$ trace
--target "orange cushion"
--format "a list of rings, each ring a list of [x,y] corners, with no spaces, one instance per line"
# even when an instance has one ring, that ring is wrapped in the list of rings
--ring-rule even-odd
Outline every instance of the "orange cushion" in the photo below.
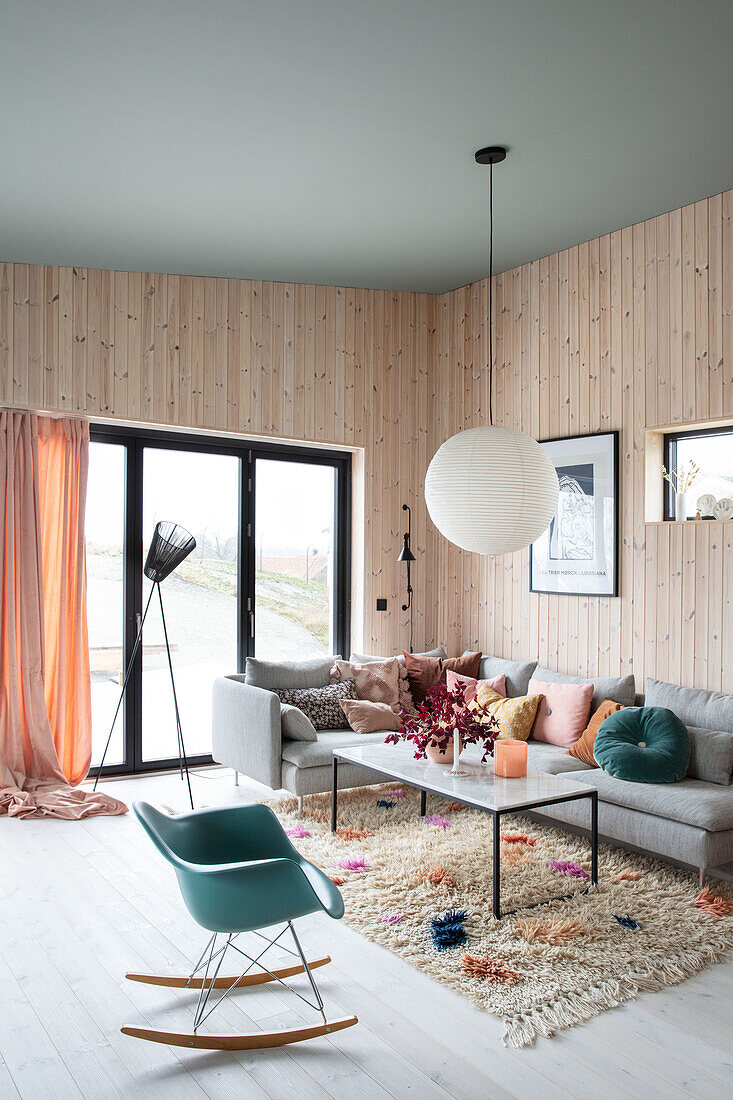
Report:
[[[606,699],[592,716],[587,727],[579,739],[571,748],[567,750],[567,754],[572,756],[593,767],[598,767],[593,750],[596,737],[603,721],[612,714],[626,708],[612,700]]]

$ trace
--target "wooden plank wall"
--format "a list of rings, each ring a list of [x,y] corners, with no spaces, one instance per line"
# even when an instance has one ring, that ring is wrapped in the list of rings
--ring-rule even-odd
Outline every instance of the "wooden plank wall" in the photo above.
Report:
[[[733,523],[645,524],[644,519],[644,428],[733,416],[733,191],[725,193],[495,276],[495,420],[541,438],[620,429],[620,599],[529,594],[529,550],[497,559],[485,559],[456,550],[436,534],[430,556],[434,563],[435,621],[430,631],[454,651],[467,644],[504,657],[532,657],[557,670],[585,675],[634,672],[641,690],[646,675],[689,685],[733,692]],[[455,431],[487,422],[488,378],[487,280],[439,297],[430,453]]]
[[[212,278],[0,263],[0,405],[85,416],[363,448],[363,488],[363,529],[357,519],[356,542],[365,541],[357,562],[357,608],[364,607],[354,630],[354,647],[392,654],[409,644],[408,620],[400,610],[404,598],[405,572],[397,563],[404,521],[402,502],[413,507],[416,642],[424,640],[428,589],[425,561],[427,519],[422,492],[428,457],[428,375],[433,355],[435,297],[426,295]],[[388,597],[390,611],[376,614],[376,597]]]
[[[733,416],[733,192],[728,192],[494,277],[496,360],[494,394],[496,422],[522,427],[539,438],[617,428],[621,430],[621,597],[608,599],[529,595],[528,551],[491,561],[460,552],[439,536],[427,519],[423,496],[424,473],[431,454],[449,434],[488,421],[488,281],[438,296],[236,280],[0,264],[0,403],[16,407],[357,447],[363,459],[363,551],[355,642],[375,652],[395,652],[408,643],[407,621],[401,611],[405,575],[394,559],[401,543],[403,501],[414,505],[416,648],[442,641],[452,653],[469,644],[503,656],[538,658],[553,668],[590,675],[633,670],[641,686],[645,675],[733,692],[733,524],[647,525],[644,521],[644,427]],[[375,612],[376,596],[388,597],[390,611]]]

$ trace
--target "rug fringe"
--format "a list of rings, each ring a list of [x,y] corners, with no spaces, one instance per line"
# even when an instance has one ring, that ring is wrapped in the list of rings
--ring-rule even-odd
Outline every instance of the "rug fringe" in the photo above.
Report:
[[[667,959],[660,967],[618,980],[599,982],[585,990],[566,993],[560,999],[535,1007],[531,1011],[504,1018],[505,1031],[502,1037],[503,1044],[521,1047],[532,1045],[537,1037],[550,1038],[557,1032],[588,1020],[637,997],[640,992],[651,992],[678,984],[699,973],[712,963],[724,962],[730,955],[730,947],[720,942],[707,944],[701,949],[675,959]]]

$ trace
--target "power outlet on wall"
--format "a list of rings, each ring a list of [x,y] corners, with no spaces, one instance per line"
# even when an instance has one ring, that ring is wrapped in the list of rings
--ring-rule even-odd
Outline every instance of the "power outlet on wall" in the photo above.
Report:
[[[387,611],[387,598],[377,598],[376,603],[376,611],[381,612]]]

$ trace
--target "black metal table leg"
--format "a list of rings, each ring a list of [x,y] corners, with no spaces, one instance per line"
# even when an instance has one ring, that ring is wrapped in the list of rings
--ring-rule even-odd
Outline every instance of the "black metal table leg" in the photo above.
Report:
[[[496,919],[501,919],[500,878],[500,814],[493,810],[493,861],[492,874],[493,904],[493,914]]]
[[[338,759],[333,755],[332,764],[332,795],[331,818],[331,831],[333,834],[336,830],[337,822],[338,777]]]
[[[423,818],[426,814],[426,791],[422,790],[421,794],[420,813]]]
[[[591,881],[595,886],[598,882],[598,793],[594,791],[591,795],[591,845],[592,849],[591,856]]]

